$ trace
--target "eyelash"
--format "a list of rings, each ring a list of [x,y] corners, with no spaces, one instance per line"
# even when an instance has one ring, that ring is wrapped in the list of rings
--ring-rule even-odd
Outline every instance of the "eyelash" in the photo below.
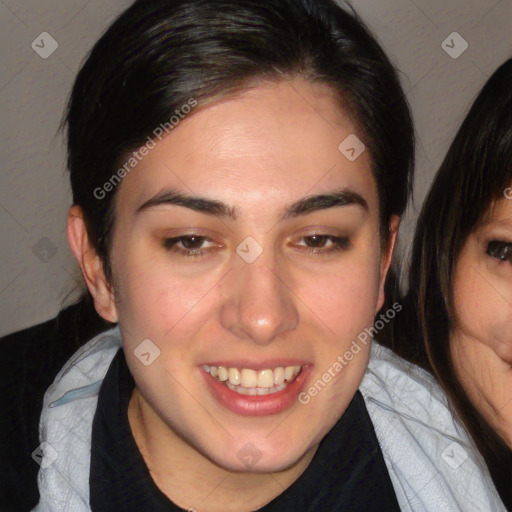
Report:
[[[210,250],[202,251],[199,249],[182,249],[177,247],[178,243],[195,238],[201,241],[201,245],[205,242],[213,242],[212,239],[203,235],[190,234],[177,237],[164,239],[163,244],[165,249],[172,253],[176,253],[187,258],[198,259],[202,258]],[[331,241],[333,245],[329,249],[317,248],[307,248],[306,252],[316,257],[321,257],[333,253],[344,251],[350,248],[350,240],[346,237],[342,237],[320,233],[314,233],[314,234],[303,236],[302,239],[310,239],[314,237],[319,237],[325,239],[325,242]]]
[[[512,264],[512,243],[504,241],[496,240],[491,240],[487,245],[486,254],[493,258],[494,258],[503,262],[508,261]],[[496,254],[498,250],[502,250],[505,249],[505,253],[504,257]]]

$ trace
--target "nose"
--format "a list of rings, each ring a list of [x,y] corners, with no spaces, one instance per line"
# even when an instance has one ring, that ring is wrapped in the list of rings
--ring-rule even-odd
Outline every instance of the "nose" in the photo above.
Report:
[[[269,259],[264,260],[261,256],[256,262],[242,264],[233,273],[228,294],[221,310],[221,322],[224,328],[230,331],[239,338],[261,345],[269,344],[280,335],[292,330],[298,325],[299,317],[294,301],[294,295],[285,278],[277,269],[271,267]]]

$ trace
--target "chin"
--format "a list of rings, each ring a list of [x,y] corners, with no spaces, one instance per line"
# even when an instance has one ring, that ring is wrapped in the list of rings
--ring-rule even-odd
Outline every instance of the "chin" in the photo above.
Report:
[[[286,443],[280,442],[275,448],[271,443],[267,443],[264,449],[257,448],[262,445],[257,442],[246,441],[242,446],[235,446],[225,449],[220,453],[205,453],[215,464],[229,471],[236,472],[263,473],[272,473],[284,471],[295,465],[301,459],[306,455],[307,449],[302,450],[297,446],[292,452]],[[226,450],[233,451],[233,456],[226,457],[226,455]]]

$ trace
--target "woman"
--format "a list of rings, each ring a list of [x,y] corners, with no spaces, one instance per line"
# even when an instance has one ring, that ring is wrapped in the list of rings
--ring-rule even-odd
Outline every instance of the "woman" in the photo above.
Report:
[[[512,509],[512,344],[511,329],[512,279],[512,206],[510,190],[512,183],[512,60],[508,60],[490,78],[478,96],[457,134],[439,171],[423,206],[415,236],[410,274],[409,307],[417,313],[416,330],[397,338],[407,345],[415,338],[418,342],[414,358],[411,347],[397,347],[399,352],[416,361],[425,360],[449,395],[458,413],[487,462],[497,488],[508,509]]]
[[[381,49],[358,20],[329,0],[147,0],[135,2],[102,36],[76,78],[67,113],[68,157],[74,203],[68,215],[68,238],[97,311],[105,321],[120,325],[91,339],[66,362],[45,394],[40,415],[41,467],[38,473],[39,511],[186,510],[210,511],[365,510],[501,510],[497,494],[464,433],[459,432],[434,381],[370,341],[374,316],[384,302],[383,287],[409,189],[413,157],[412,120],[396,75]],[[425,399],[436,409],[433,414],[424,408]]]

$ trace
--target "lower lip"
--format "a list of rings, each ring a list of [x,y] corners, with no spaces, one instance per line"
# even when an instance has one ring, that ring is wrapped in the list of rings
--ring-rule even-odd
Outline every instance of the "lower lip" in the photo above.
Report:
[[[249,416],[260,416],[277,414],[289,408],[297,399],[304,386],[311,369],[311,365],[305,365],[292,383],[282,390],[268,395],[251,396],[247,395],[242,395],[230,389],[223,383],[218,381],[202,369],[201,370],[208,386],[214,397],[221,405],[237,414]]]

